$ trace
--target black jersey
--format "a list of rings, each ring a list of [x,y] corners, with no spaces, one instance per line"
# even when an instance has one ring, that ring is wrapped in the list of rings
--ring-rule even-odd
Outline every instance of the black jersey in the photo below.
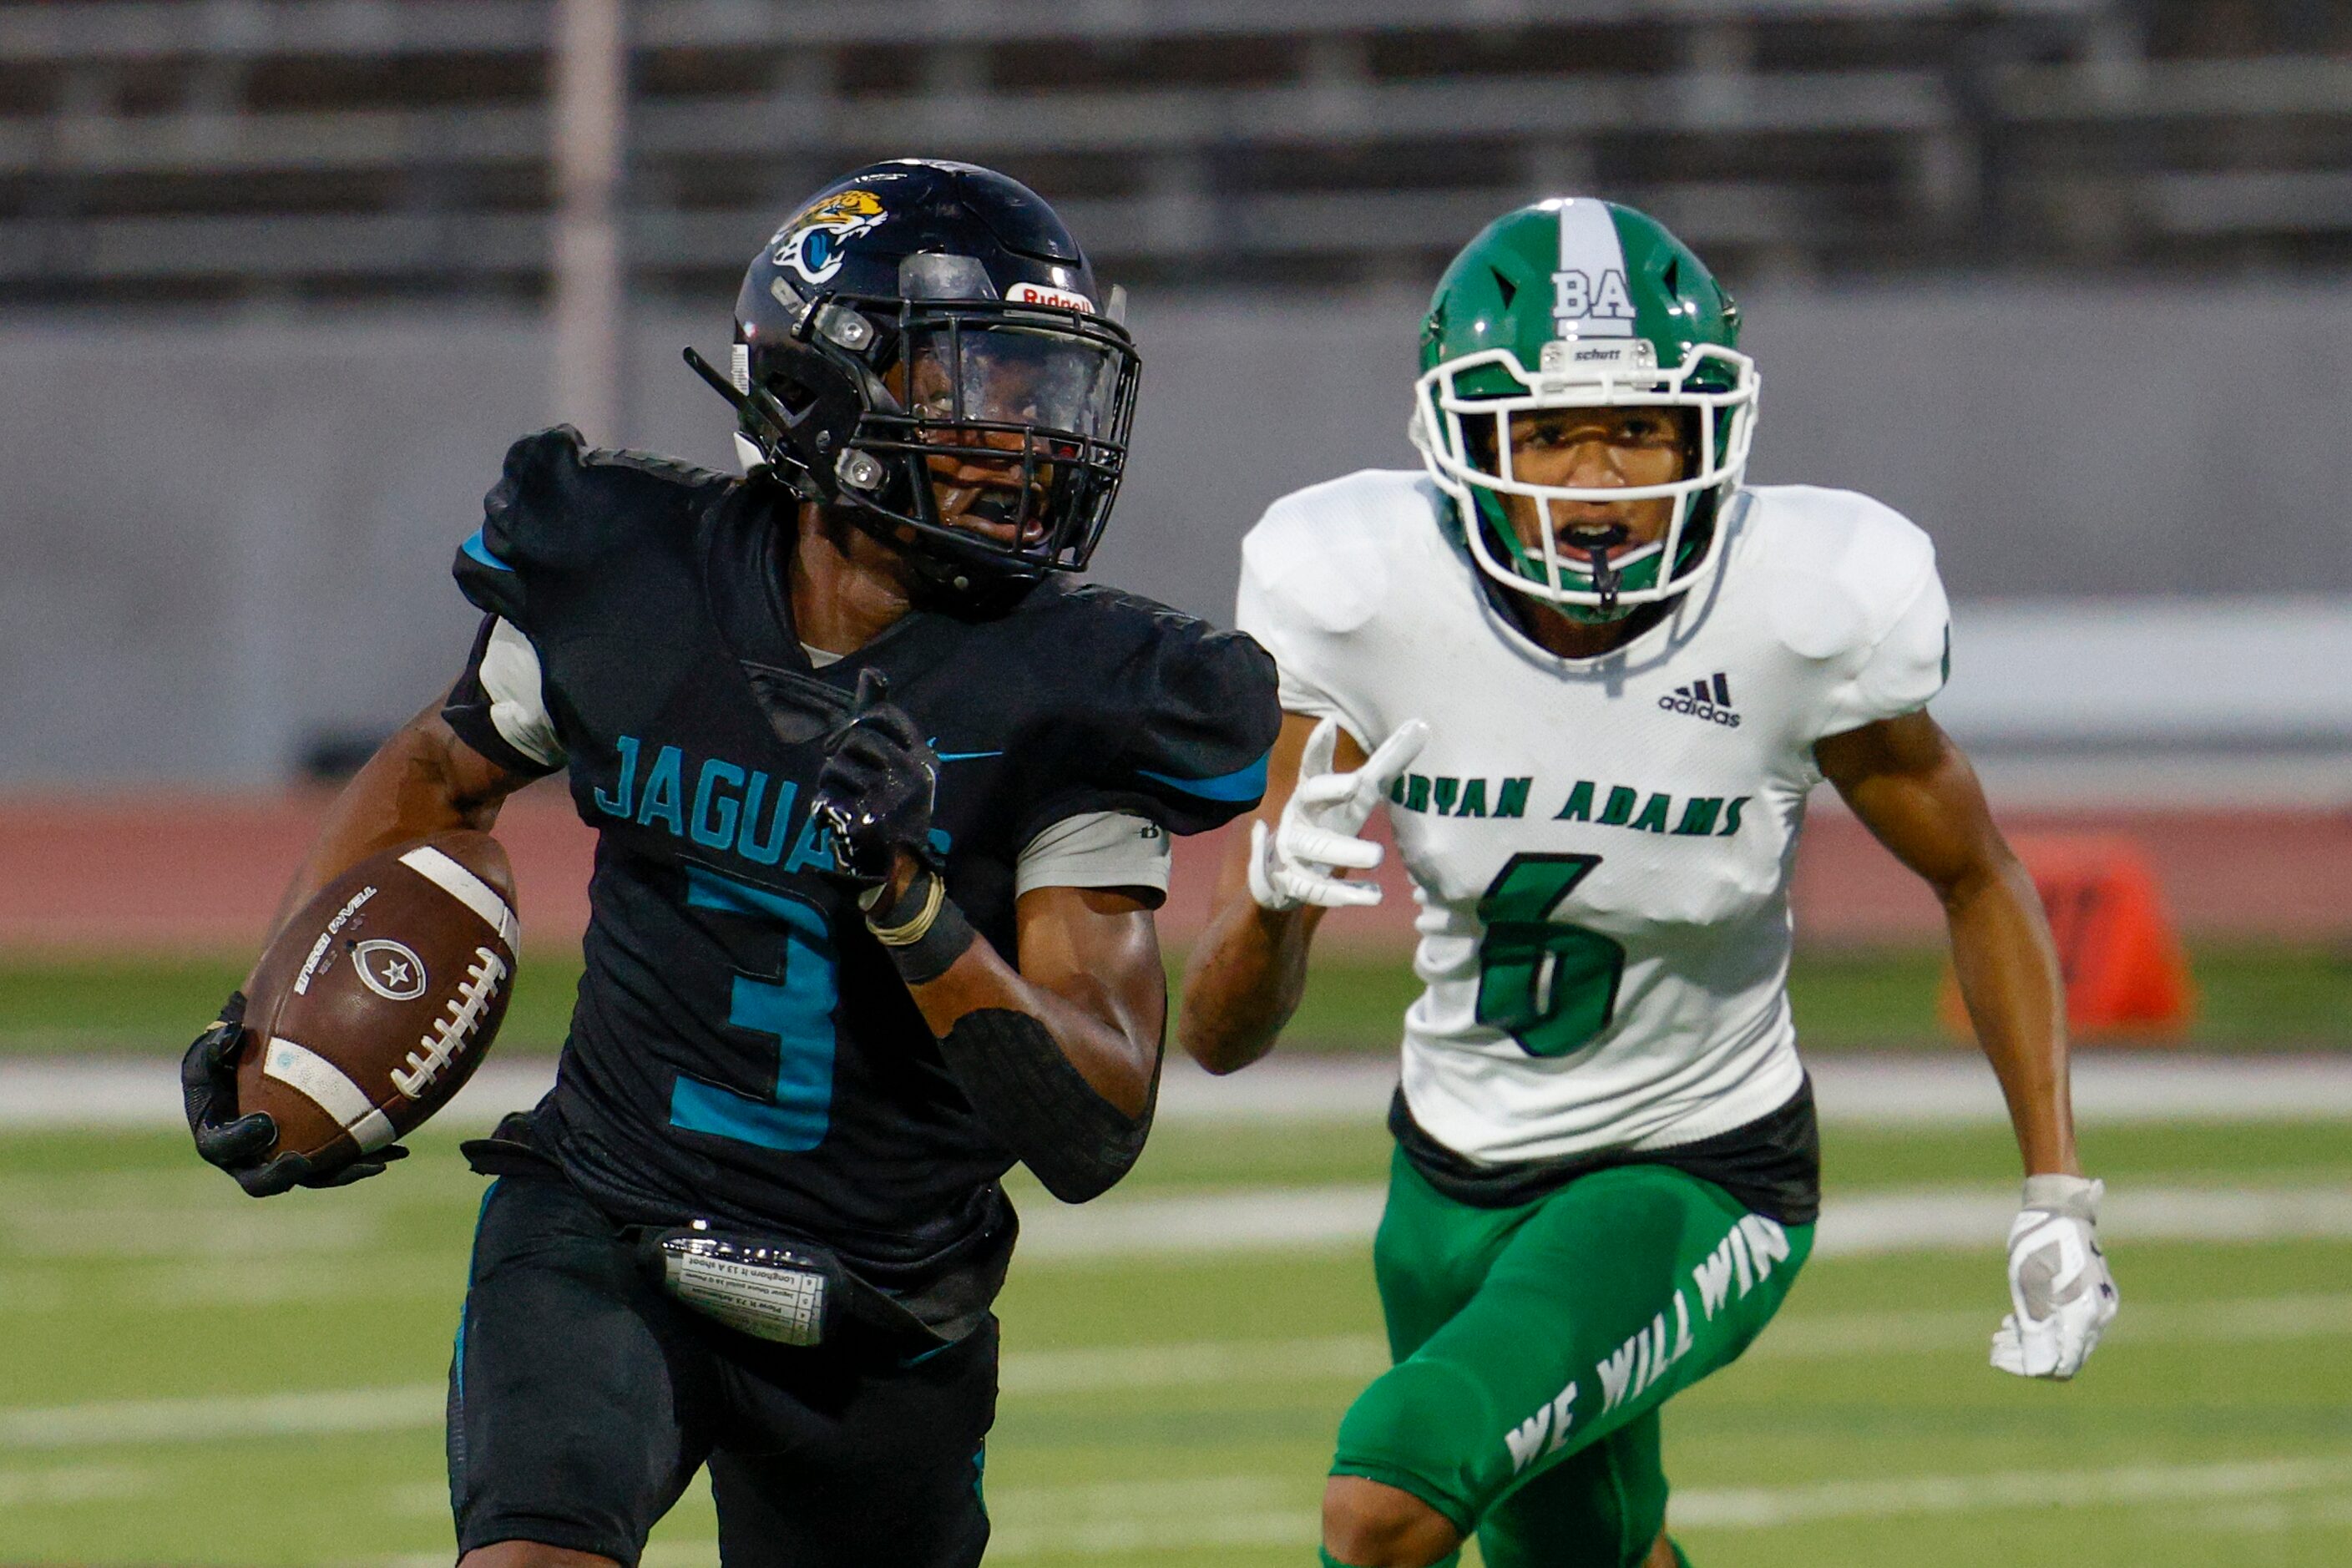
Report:
[[[771,488],[659,459],[585,450],[576,432],[562,427],[518,441],[454,569],[468,599],[523,631],[537,650],[577,810],[599,832],[583,982],[556,1087],[534,1114],[537,1137],[581,1188],[625,1222],[673,1225],[691,1217],[798,1233],[885,1270],[940,1255],[1002,1207],[995,1184],[1013,1158],[972,1111],[896,972],[835,879],[828,835],[808,811],[822,742],[869,665],[889,676],[889,697],[921,725],[940,762],[932,840],[957,905],[1009,962],[1015,961],[1014,874],[1019,853],[1041,830],[1081,812],[1129,811],[1178,834],[1214,827],[1256,803],[1279,719],[1273,660],[1254,643],[1136,596],[1051,577],[1000,615],[913,612],[840,662],[816,669],[803,653],[779,575],[778,531],[794,521]],[[469,678],[446,710],[463,739],[511,767],[543,772],[502,740]]]

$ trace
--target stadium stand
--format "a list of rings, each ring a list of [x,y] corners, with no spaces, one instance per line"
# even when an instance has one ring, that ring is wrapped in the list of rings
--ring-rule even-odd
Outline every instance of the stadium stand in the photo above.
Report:
[[[2303,270],[2352,262],[2352,10],[2336,0],[639,0],[629,7],[632,88],[623,204],[630,278],[639,294],[723,291],[741,263],[742,239],[829,171],[912,148],[952,147],[1049,187],[1076,228],[1131,281],[1168,286],[1360,284],[1427,276],[1438,244],[1531,191],[1597,185],[1653,208],[1734,270],[1807,277],[2087,266],[2157,273]],[[545,287],[551,195],[547,0],[19,0],[0,5],[0,299],[17,303],[296,297],[537,297]]]

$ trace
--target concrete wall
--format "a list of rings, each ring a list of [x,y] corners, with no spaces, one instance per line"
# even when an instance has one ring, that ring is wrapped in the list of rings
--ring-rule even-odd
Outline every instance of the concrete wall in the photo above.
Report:
[[[448,552],[472,528],[507,440],[562,413],[547,391],[545,342],[534,320],[418,315],[17,322],[0,337],[0,783],[272,780],[320,728],[387,726],[435,693],[456,668],[473,616],[446,581]],[[1746,303],[1767,386],[1753,478],[1863,488],[1908,511],[1937,534],[1954,596],[2053,598],[2057,617],[2080,595],[2236,595],[2241,621],[2258,629],[2270,595],[2317,595],[2324,622],[2352,599],[2352,290],[2251,289],[2080,292],[2021,287],[1755,292]],[[1138,311],[1147,374],[1131,482],[1098,563],[1099,574],[1213,616],[1228,611],[1238,538],[1265,502],[1287,489],[1352,468],[1412,462],[1403,436],[1416,300],[1403,295],[1329,302],[1165,301]],[[625,430],[590,433],[724,462],[726,413],[675,358],[681,342],[722,349],[728,324],[716,311],[639,321]],[[2337,670],[2263,675],[2343,689]],[[2210,700],[2225,704],[2236,671],[2207,671]]]

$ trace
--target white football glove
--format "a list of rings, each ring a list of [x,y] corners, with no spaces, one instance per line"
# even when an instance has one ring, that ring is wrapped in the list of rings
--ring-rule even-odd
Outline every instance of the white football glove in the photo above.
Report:
[[[1324,718],[1311,733],[1302,753],[1297,783],[1272,834],[1262,820],[1252,823],[1249,887],[1255,901],[1268,910],[1287,910],[1309,904],[1328,907],[1375,905],[1382,893],[1377,883],[1346,881],[1334,873],[1339,868],[1368,870],[1380,865],[1384,849],[1358,837],[1381,798],[1426,742],[1430,729],[1420,720],[1408,721],[1389,736],[1356,772],[1332,770],[1339,728],[1336,719]]]
[[[1992,1337],[1990,1363],[1996,1369],[2020,1376],[2067,1380],[2080,1370],[2118,1310],[2119,1294],[2098,1246],[2095,1224],[2104,1183],[2074,1176],[2048,1174],[2025,1179],[2021,1211],[2010,1230],[2008,1271],[2013,1309]]]

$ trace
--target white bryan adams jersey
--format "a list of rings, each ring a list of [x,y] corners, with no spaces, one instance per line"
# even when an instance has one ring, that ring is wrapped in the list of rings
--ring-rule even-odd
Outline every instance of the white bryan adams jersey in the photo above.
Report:
[[[1747,489],[1729,505],[1716,555],[1664,619],[1623,648],[1594,659],[1561,659],[1529,641],[1490,599],[1435,487],[1421,473],[1366,470],[1278,500],[1245,540],[1237,622],[1276,657],[1286,710],[1335,718],[1369,750],[1413,717],[1432,734],[1386,807],[1420,904],[1415,972],[1426,988],[1404,1017],[1403,1091],[1419,1125],[1456,1152],[1493,1163],[1690,1142],[1757,1120],[1788,1101],[1802,1081],[1785,987],[1791,937],[1788,879],[1821,738],[1921,708],[1941,686],[1948,663],[1948,610],[1928,537],[1894,510],[1855,493],[1797,486]]]

